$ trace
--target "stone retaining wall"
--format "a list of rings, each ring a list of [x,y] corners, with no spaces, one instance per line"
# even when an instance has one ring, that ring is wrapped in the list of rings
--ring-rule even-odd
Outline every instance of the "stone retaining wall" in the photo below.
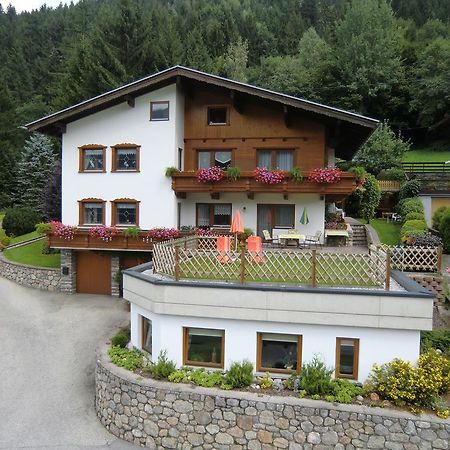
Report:
[[[423,274],[417,274],[409,273],[408,276],[415,281],[428,290],[433,294],[437,301],[444,301],[443,280],[442,276],[429,275]]]
[[[15,262],[8,261],[0,251],[0,276],[4,277],[23,285],[44,290],[55,291],[59,290],[60,280],[61,280],[60,269],[44,268],[23,265]]]
[[[267,395],[233,391],[224,391],[145,379],[112,364],[107,356],[105,345],[99,353],[96,370],[96,408],[98,416],[105,427],[116,436],[147,448],[190,449],[242,449],[259,450],[280,449],[353,450],[357,448],[402,450],[449,449],[450,421],[431,416],[416,417],[408,413],[353,405],[336,405],[324,402],[290,397],[271,397]]]

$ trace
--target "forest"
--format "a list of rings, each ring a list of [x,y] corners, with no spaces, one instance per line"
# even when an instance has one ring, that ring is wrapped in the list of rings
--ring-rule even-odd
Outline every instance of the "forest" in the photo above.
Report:
[[[19,202],[22,194],[16,177],[27,133],[22,127],[28,122],[136,79],[179,64],[389,121],[394,129],[406,132],[430,126],[442,120],[450,110],[450,1],[437,0],[84,0],[78,3],[17,14],[14,7],[0,4],[0,209]]]

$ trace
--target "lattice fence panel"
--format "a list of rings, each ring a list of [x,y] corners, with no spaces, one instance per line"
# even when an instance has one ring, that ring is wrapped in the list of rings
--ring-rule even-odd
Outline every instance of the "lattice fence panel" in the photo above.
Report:
[[[256,282],[268,282],[287,283],[307,285],[312,283],[312,252],[286,251],[268,250],[260,253],[248,252],[245,253],[245,281]]]
[[[386,282],[387,270],[387,254],[385,249],[371,245],[369,248],[370,251],[369,256],[371,262],[370,267],[374,278],[377,284],[381,286]]]
[[[391,254],[391,267],[402,271],[435,272],[439,272],[439,255],[440,249],[436,247],[399,246],[383,246],[384,251],[389,250]]]
[[[203,251],[215,251],[217,248],[217,237],[219,236],[198,236],[197,239],[197,249]]]
[[[204,251],[206,250],[187,249],[189,250],[180,249],[180,260],[179,269],[180,279],[192,279],[215,280],[238,281],[240,273],[240,253],[232,251],[226,252],[221,252],[214,250]]]
[[[155,244],[153,248],[153,268],[155,272],[172,276],[174,275],[175,265],[175,247],[170,245],[166,245],[166,243],[162,243],[158,244]]]
[[[323,252],[316,255],[316,274],[317,284],[323,285],[348,286],[379,286],[380,282],[375,275],[371,268],[372,260],[368,254],[356,254],[334,253]]]

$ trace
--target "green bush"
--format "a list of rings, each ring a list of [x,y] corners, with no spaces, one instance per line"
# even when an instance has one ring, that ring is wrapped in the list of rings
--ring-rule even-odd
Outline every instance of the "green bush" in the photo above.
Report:
[[[190,371],[184,368],[173,371],[168,377],[168,381],[176,383],[186,383],[190,380],[188,379]]]
[[[157,379],[168,378],[171,374],[175,372],[176,368],[176,363],[168,359],[167,354],[167,350],[161,350],[158,356],[157,362],[151,365],[151,372],[153,377]]]
[[[421,185],[422,186],[420,181],[416,179],[412,180],[406,181],[400,185],[399,198],[401,199],[412,198],[416,197],[419,193],[421,189]]]
[[[347,380],[340,379],[336,379],[331,381],[332,390],[335,400],[339,403],[351,403],[354,398],[363,392],[363,388]]]
[[[432,225],[433,229],[438,230],[440,229],[441,222],[444,216],[450,211],[450,207],[442,206],[438,208],[437,208],[433,216],[432,221]]]
[[[400,214],[401,214],[402,218],[406,217],[407,214],[413,212],[420,213],[424,213],[424,210],[423,205],[419,198],[406,198],[408,199],[403,199],[399,201],[398,208]]]
[[[318,358],[318,356],[314,356],[311,362],[303,364],[299,379],[301,389],[305,390],[308,395],[322,395],[330,393],[332,388],[332,383],[331,385],[333,369],[327,367],[323,361]]]
[[[439,231],[443,242],[444,252],[446,253],[450,253],[450,208],[444,215],[441,220]]]
[[[11,238],[7,236],[5,230],[1,228],[0,229],[0,247],[3,246],[7,246],[10,244]]]
[[[207,372],[205,369],[201,368],[192,371],[188,376],[188,379],[193,382],[197,385],[205,387],[221,386],[224,382],[224,377],[220,371],[215,371]]]
[[[240,178],[241,172],[239,168],[237,167],[230,167],[232,166],[228,167],[226,171],[227,177],[229,179],[233,181],[235,181]]]
[[[296,167],[294,167],[289,173],[289,177],[296,183],[300,183],[303,179],[303,177],[300,168]]]
[[[425,221],[425,217],[423,213],[414,212],[410,212],[405,216],[404,221],[417,220]]]
[[[225,378],[226,384],[230,385],[234,388],[239,388],[248,386],[252,383],[254,378],[253,371],[253,365],[249,360],[245,360],[241,362],[234,362],[226,373]]]
[[[124,330],[120,330],[117,334],[112,337],[111,341],[111,345],[115,347],[117,346],[122,348],[126,347],[130,339],[129,334]]]
[[[41,234],[45,234],[51,231],[51,226],[49,223],[41,222],[37,224],[36,223],[35,229],[37,233]]]
[[[118,346],[114,346],[109,349],[108,354],[111,360],[116,366],[124,368],[128,370],[133,371],[144,366],[144,360],[143,353],[136,349],[130,350]]]
[[[401,182],[405,180],[405,173],[402,169],[398,168],[393,168],[389,169],[381,170],[376,179],[382,180],[386,180],[399,181]]]
[[[441,351],[450,357],[450,329],[438,329],[430,331],[421,331],[421,352],[425,352],[433,348]]]
[[[428,228],[426,223],[425,220],[419,220],[415,219],[413,220],[409,220],[405,221],[401,228],[401,235],[403,235],[407,234],[407,230],[410,229],[414,229],[427,231]]]
[[[34,231],[37,223],[40,222],[41,218],[40,214],[28,207],[22,208],[11,208],[6,210],[3,220],[2,226],[8,236],[20,236]]]
[[[123,230],[123,235],[126,237],[138,237],[141,231],[139,227],[128,227]]]

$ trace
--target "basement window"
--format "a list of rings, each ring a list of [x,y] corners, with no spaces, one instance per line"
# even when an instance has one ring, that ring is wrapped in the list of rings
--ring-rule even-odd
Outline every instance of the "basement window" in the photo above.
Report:
[[[258,339],[257,346],[258,350],[257,357],[257,370],[261,372],[269,372],[290,373],[294,371],[298,371],[301,365],[302,337],[297,335],[266,333],[258,333]]]
[[[141,326],[142,333],[141,336],[141,341],[142,339],[141,345],[142,349],[149,353],[151,357],[152,353],[152,321],[148,319],[145,317],[141,316],[141,321],[142,319]]]
[[[345,378],[357,380],[358,378],[359,349],[359,339],[349,338],[336,338],[336,363],[335,376],[338,378]]]
[[[184,365],[224,368],[224,330],[207,329],[199,328],[184,328],[183,355]]]

